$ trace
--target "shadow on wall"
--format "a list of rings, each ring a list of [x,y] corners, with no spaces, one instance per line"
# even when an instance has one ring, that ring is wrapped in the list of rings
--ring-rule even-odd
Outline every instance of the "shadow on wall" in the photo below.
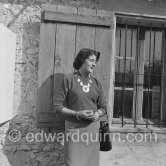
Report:
[[[48,128],[51,132],[52,128],[53,128],[58,131],[64,131],[65,129],[65,121],[64,117],[60,114],[56,112],[55,108],[53,106],[54,101],[53,100],[56,95],[61,87],[62,83],[64,79],[64,74],[62,73],[57,73],[53,75],[52,75],[42,84],[38,90],[38,102],[37,107],[38,105],[37,112],[37,118],[38,124],[37,126],[41,128],[42,127],[48,127]]]
[[[40,128],[37,128],[37,117],[36,113],[37,97],[37,90],[38,68],[39,44],[40,22],[34,22],[32,23],[22,23],[23,26],[16,30],[18,33],[16,62],[15,73],[15,90],[14,95],[15,111],[15,115],[11,121],[10,120],[8,131],[7,131],[3,146],[3,151],[9,162],[4,164],[14,166],[42,166],[63,165],[63,142],[61,138],[59,138],[58,142],[54,140],[55,133],[59,132],[63,133],[65,131],[62,129]],[[48,87],[53,76],[46,80],[39,89],[39,91],[42,89],[47,91],[51,87]],[[63,74],[57,75],[53,77],[58,80],[62,78]],[[49,133],[51,133],[51,137],[49,137]],[[20,41],[22,36],[22,42]],[[45,135],[46,137],[47,140],[45,140]],[[59,85],[58,83],[55,84]]]

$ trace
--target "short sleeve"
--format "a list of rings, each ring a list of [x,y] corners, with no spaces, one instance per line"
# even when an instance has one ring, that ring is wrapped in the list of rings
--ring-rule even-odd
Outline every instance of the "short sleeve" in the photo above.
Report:
[[[66,100],[69,87],[68,84],[68,80],[66,76],[64,76],[63,80],[62,80],[60,88],[55,92],[54,93],[53,99],[53,103],[55,110],[59,111],[63,110],[62,109],[66,104]]]

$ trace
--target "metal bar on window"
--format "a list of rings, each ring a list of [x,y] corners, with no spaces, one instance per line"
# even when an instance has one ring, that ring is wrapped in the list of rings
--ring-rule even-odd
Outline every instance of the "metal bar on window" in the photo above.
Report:
[[[115,81],[117,81],[117,85],[118,87],[121,86],[121,80],[120,67],[121,59],[118,58],[121,57],[121,48],[122,34],[121,36],[122,32],[122,30],[120,27],[119,32],[119,49],[118,47],[119,51],[118,53],[117,51],[118,55],[117,53],[118,57],[117,55],[116,59],[118,62],[118,71],[116,72],[118,72],[117,76],[117,80]],[[118,118],[120,116],[122,111],[121,112],[122,107],[121,109],[121,102],[118,106],[117,112]]]
[[[134,84],[135,89],[134,104],[134,110],[135,108],[134,112],[134,116],[135,114],[134,119],[134,127],[136,127],[136,126],[137,121],[136,123],[137,116],[137,94],[138,96],[137,92],[138,94],[137,90],[138,91],[137,87],[138,85],[138,81],[137,83],[138,79],[138,69],[139,63],[138,65],[139,51],[139,43],[140,29],[140,24],[138,21],[137,30],[137,36],[136,51],[136,62],[135,77],[135,86]]]
[[[130,55],[131,59],[132,57],[132,53],[133,45],[132,46],[133,42],[132,44],[133,38],[133,30],[131,30],[131,48],[130,52],[131,50]],[[131,70],[131,60],[130,61],[130,72]]]
[[[121,57],[121,42],[122,38],[121,35],[121,31],[122,31],[120,27],[120,33],[119,31],[120,35],[119,46],[119,57]],[[121,60],[119,58],[118,60],[118,78],[120,75],[120,64]]]
[[[135,57],[126,57],[126,60],[135,60]],[[116,59],[122,60],[123,58],[124,57],[115,56]]]
[[[163,26],[162,29],[162,43],[161,58],[161,77],[160,81],[161,79],[160,92],[160,103],[159,108],[160,106],[159,111],[159,116],[158,127],[160,127],[161,123],[161,113],[162,109],[163,97],[163,85],[164,71],[164,63],[163,65],[164,61],[165,49],[165,43],[166,45],[165,40],[165,30]]]
[[[138,27],[138,25],[129,25],[128,23],[128,28],[137,29]],[[145,30],[149,30],[149,27],[147,26],[140,25],[140,29],[141,28]],[[160,31],[161,29],[161,27],[152,27],[151,26],[152,30]],[[125,24],[117,23],[117,27],[120,27],[125,28]],[[139,24],[141,23],[139,22],[138,22]]]
[[[155,62],[154,64],[155,56],[155,47],[156,43],[155,45],[156,35],[156,31],[154,31],[154,36],[153,49],[153,72],[154,74]]]
[[[119,57],[121,57],[121,33],[122,29],[120,27],[120,33],[119,31],[120,35],[119,46]]]
[[[150,67],[151,59],[150,61],[151,53],[151,44],[152,32],[151,23],[150,25],[150,29],[149,44],[149,59],[148,74],[148,106],[146,116],[146,128],[148,128],[149,113],[150,107],[150,95],[149,92],[150,94],[149,88],[150,90],[150,82],[151,84],[150,79],[151,76],[150,75],[151,70],[150,72]]]
[[[127,23],[126,21],[125,35],[125,51],[124,64],[124,68],[123,83],[123,87],[122,96],[123,102],[122,117],[122,128],[124,124],[124,118],[125,104],[125,81],[126,77],[125,79],[126,75],[125,72],[126,74],[126,58],[127,54],[126,56],[127,52],[127,34],[128,26],[127,28]]]
[[[162,75],[155,74],[151,74],[151,76],[160,76]],[[148,74],[144,73],[146,74],[137,74],[140,75],[147,75],[148,77]]]

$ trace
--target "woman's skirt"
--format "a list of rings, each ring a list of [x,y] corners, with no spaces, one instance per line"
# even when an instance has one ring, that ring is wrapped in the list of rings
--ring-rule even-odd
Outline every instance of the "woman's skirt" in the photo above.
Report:
[[[65,125],[65,132],[66,136],[65,141],[64,155],[65,159],[65,166],[99,166],[99,153],[100,149],[99,138],[99,121],[93,122],[89,124],[84,124],[77,126],[75,126],[75,124],[71,122],[67,122],[66,120]]]

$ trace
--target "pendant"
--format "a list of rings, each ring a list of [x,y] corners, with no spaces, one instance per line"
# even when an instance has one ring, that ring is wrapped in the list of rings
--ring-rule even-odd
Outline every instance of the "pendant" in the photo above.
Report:
[[[84,92],[87,92],[85,93],[89,92],[89,86],[85,85],[82,87],[82,88]]]

